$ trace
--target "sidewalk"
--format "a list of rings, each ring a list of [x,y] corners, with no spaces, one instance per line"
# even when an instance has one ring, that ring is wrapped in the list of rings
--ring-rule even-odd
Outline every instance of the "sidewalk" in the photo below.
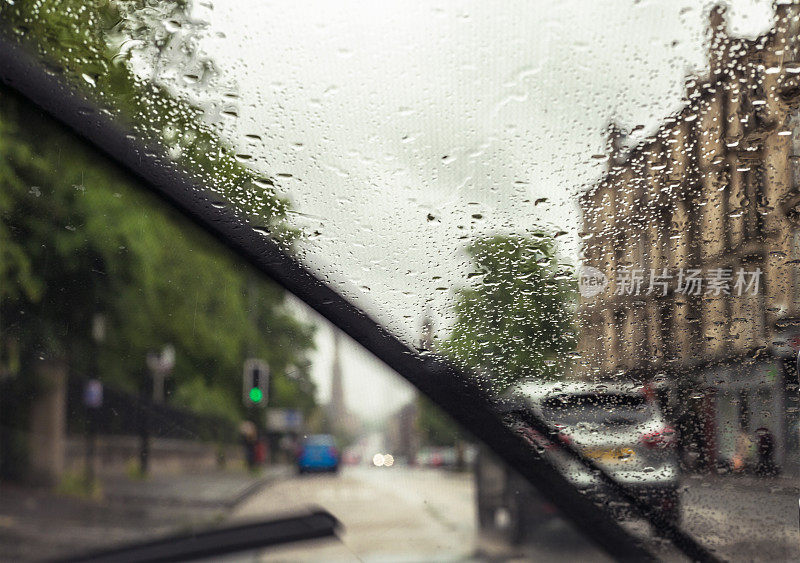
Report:
[[[238,504],[268,484],[291,474],[287,466],[268,467],[259,475],[252,475],[243,471],[218,471],[198,473],[156,475],[144,480],[133,480],[121,475],[103,477],[103,499],[91,500],[58,495],[48,490],[12,485],[0,485],[0,554],[10,560],[38,560],[63,556],[134,541],[189,528],[210,526],[222,519]]]
[[[106,499],[112,502],[141,504],[153,507],[168,506],[172,507],[191,508],[231,509],[265,485],[274,480],[286,477],[291,473],[288,466],[272,466],[265,469],[258,475],[251,475],[242,471],[227,471],[180,474],[157,475],[144,480],[132,480],[125,476],[105,477],[103,485]]]
[[[713,487],[722,489],[731,488],[756,490],[773,494],[790,494],[800,496],[800,478],[794,475],[781,474],[776,476],[762,477],[750,474],[685,474],[682,479],[683,485]]]

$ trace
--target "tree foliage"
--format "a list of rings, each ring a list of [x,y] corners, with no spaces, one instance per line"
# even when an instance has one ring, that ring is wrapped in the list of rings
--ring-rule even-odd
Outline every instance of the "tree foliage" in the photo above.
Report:
[[[456,423],[435,404],[423,396],[417,397],[417,412],[416,429],[419,433],[423,445],[430,446],[454,446],[457,441],[461,438],[462,433],[457,423]]]
[[[273,179],[253,171],[242,164],[234,149],[223,142],[210,125],[237,115],[237,110],[223,98],[230,92],[216,92],[215,64],[198,50],[197,41],[202,25],[195,21],[185,0],[150,1],[146,0],[41,0],[36,2],[3,3],[0,7],[0,18],[25,46],[39,55],[48,66],[127,126],[145,145],[156,146],[193,176],[204,188],[218,193],[235,210],[262,224],[275,238],[289,242],[296,234],[284,221],[288,202],[277,195]],[[193,99],[179,91],[169,76],[197,78],[196,91],[221,99],[200,105],[199,95]]]
[[[436,345],[437,349],[465,368],[473,371],[490,385],[493,391],[500,391],[518,379],[531,377],[548,378],[560,377],[569,364],[570,354],[575,349],[574,306],[576,282],[569,268],[558,265],[555,244],[552,237],[542,232],[531,236],[497,235],[480,238],[467,248],[475,268],[468,278],[473,280],[471,286],[458,290],[455,307],[456,321],[449,337]],[[418,426],[423,442],[429,446],[455,445],[462,435],[457,425],[428,400],[420,397],[418,401]]]
[[[552,378],[562,374],[576,345],[574,322],[574,301],[576,285],[572,271],[558,263],[554,241],[546,233],[538,233],[531,236],[497,235],[480,238],[467,249],[475,268],[471,277],[475,283],[458,291],[455,307],[456,321],[450,337],[442,343],[442,351],[462,365],[489,377],[494,387],[499,390],[519,379],[531,377]]]
[[[4,88],[0,92],[0,364],[4,375],[26,375],[36,357],[65,357],[74,376],[99,375],[106,382],[135,392],[146,382],[145,355],[170,342],[177,350],[177,360],[170,387],[174,404],[235,419],[240,415],[242,360],[249,355],[263,357],[270,365],[275,378],[272,405],[311,409],[315,406],[308,353],[313,344],[313,327],[295,318],[282,290],[257,278],[211,238],[138,187],[132,180]],[[293,235],[284,222],[287,203],[275,194],[270,180],[243,167],[208,126],[201,124],[200,110],[173,95],[165,86],[136,77],[129,65],[130,53],[120,35],[148,32],[144,19],[135,30],[128,25],[135,11],[152,5],[148,2],[80,2],[76,0],[4,3],[0,15],[24,41],[33,36],[35,50],[68,79],[82,81],[95,98],[145,139],[154,137],[188,172],[227,199],[237,210],[258,218],[288,244]],[[107,317],[106,340],[98,345],[91,337],[92,318],[99,312]],[[163,3],[177,27],[186,15],[184,2]],[[149,18],[153,25],[165,25],[157,18]],[[168,46],[170,35],[159,39]]]

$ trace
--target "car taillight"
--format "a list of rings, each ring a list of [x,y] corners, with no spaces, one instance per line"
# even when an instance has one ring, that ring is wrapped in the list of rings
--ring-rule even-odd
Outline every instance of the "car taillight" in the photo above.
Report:
[[[663,427],[663,429],[645,434],[640,437],[641,443],[647,447],[652,448],[670,448],[676,446],[676,441],[675,430],[669,426]]]
[[[649,383],[642,386],[640,390],[644,396],[647,401],[652,402],[656,400],[656,395],[654,386],[650,383]]]
[[[336,448],[334,447],[329,447],[328,449],[329,455],[331,455],[333,457],[338,457],[338,452]]]
[[[539,433],[529,428],[525,433],[525,435],[532,444],[539,448],[546,450],[556,449],[557,445],[554,441],[547,439]],[[560,431],[556,435],[559,442],[564,445],[570,445],[572,442],[571,438],[567,435]]]
[[[557,436],[559,442],[564,445],[570,445],[572,442],[572,438],[563,432],[566,430],[566,426],[561,424],[555,424],[555,429],[558,431]]]

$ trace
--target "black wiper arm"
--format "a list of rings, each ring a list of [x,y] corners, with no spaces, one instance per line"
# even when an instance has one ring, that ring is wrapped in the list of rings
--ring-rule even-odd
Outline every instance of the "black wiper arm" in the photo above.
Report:
[[[59,560],[63,563],[147,563],[174,561],[185,561],[225,555],[238,552],[259,549],[314,539],[334,537],[340,525],[336,518],[324,510],[316,510],[308,513],[283,517],[271,520],[176,535],[156,540],[70,558]]]

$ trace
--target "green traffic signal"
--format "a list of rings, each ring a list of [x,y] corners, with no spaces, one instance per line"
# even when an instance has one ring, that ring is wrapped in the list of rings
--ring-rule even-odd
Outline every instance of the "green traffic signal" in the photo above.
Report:
[[[262,399],[263,395],[262,391],[258,388],[252,388],[249,392],[249,397],[251,401],[255,403],[259,403]]]

